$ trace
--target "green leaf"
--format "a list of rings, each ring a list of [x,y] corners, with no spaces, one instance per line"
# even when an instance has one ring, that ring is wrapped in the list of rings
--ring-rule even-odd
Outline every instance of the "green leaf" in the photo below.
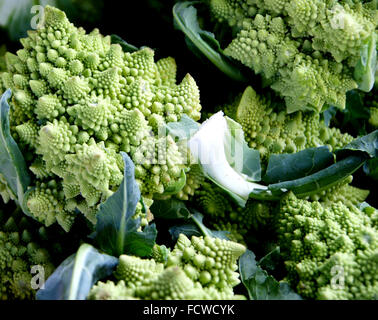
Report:
[[[205,31],[200,28],[197,18],[197,9],[192,5],[201,3],[197,1],[191,2],[178,2],[173,8],[173,15],[175,26],[183,32],[188,40],[189,44],[189,48],[196,48],[195,53],[201,52],[205,56],[219,69],[232,79],[246,83],[246,79],[237,66],[233,62],[233,61],[224,55],[220,47],[219,43],[211,32]]]
[[[155,200],[153,204],[150,209],[153,214],[155,218],[170,219],[188,219],[191,214],[184,202],[174,198],[166,200]]]
[[[348,133],[352,135],[357,136],[366,135],[369,124],[370,113],[369,108],[370,102],[365,100],[367,100],[367,94],[359,90],[351,90],[346,93],[346,100],[345,109],[341,110],[334,106],[332,106],[326,110],[323,114],[323,118],[326,125],[329,126],[332,119],[333,121],[333,125],[339,128],[347,129]]]
[[[281,248],[277,246],[271,251],[262,258],[261,258],[259,262],[259,266],[265,270],[270,271],[274,271],[277,267],[280,261],[281,261],[280,249]]]
[[[375,75],[377,64],[377,58],[376,39],[377,35],[374,31],[372,34],[361,47],[360,58],[357,63],[354,70],[354,79],[357,81],[359,89],[365,92],[369,92],[373,88],[375,81]]]
[[[370,158],[376,158],[378,153],[378,130],[367,135],[356,139],[341,149],[336,150],[335,154],[338,161],[331,165],[314,173],[304,177],[292,180],[270,184],[268,186],[268,190],[261,190],[255,189],[250,193],[250,197],[263,200],[279,200],[284,193],[291,191],[298,197],[305,197],[314,194],[331,187],[350,176],[362,166]]]
[[[170,135],[177,141],[187,140],[199,130],[200,124],[192,119],[188,116],[185,113],[178,122],[170,122],[166,125],[166,129],[169,135]]]
[[[154,201],[153,205],[151,206],[151,210],[155,218],[168,219],[184,219],[185,223],[181,225],[175,225],[168,229],[174,241],[178,240],[178,236],[182,233],[189,237],[194,236],[208,236],[215,237],[223,239],[228,239],[227,234],[230,232],[224,231],[215,231],[208,228],[203,224],[203,215],[195,210],[191,209],[192,210],[188,209],[185,202],[173,198],[173,199],[164,200],[160,200]],[[192,215],[191,210],[193,213]]]
[[[202,234],[198,227],[194,224],[182,224],[184,225],[179,225],[169,228],[169,232],[171,235],[173,241],[176,242],[179,237],[180,234],[185,234],[189,239],[193,236],[197,236],[198,237],[202,235]]]
[[[229,233],[226,231],[215,231],[208,228],[203,224],[203,220],[204,216],[200,213],[196,211],[195,212],[191,217],[190,217],[200,230],[203,236],[207,236],[224,239],[228,240],[227,234]]]
[[[276,280],[258,265],[255,255],[252,251],[248,250],[240,257],[239,264],[239,270],[242,282],[246,288],[249,294],[249,298],[252,300],[303,300],[300,296],[294,292],[286,282],[279,282]]]
[[[24,195],[30,183],[30,178],[24,158],[17,144],[12,137],[10,133],[9,114],[10,107],[7,101],[11,95],[11,90],[9,89],[0,97],[0,171],[7,182],[9,187],[18,201],[18,202],[22,207],[23,211],[27,214],[27,210],[25,210],[24,201]]]
[[[378,180],[378,158],[374,158],[367,161],[364,166],[364,172],[370,177],[375,180]]]
[[[227,238],[228,231],[215,231],[208,228],[203,224],[203,218],[204,218],[202,214],[194,210],[194,214],[189,217],[189,218],[193,223],[170,227],[169,231],[173,240],[176,241],[181,233],[185,234],[189,238],[193,236],[208,236],[223,239],[229,240],[228,236]]]
[[[182,169],[181,172],[180,176],[177,181],[172,182],[174,183],[169,183],[166,187],[164,191],[163,196],[168,195],[173,195],[178,193],[186,184],[186,169]]]
[[[148,256],[151,252],[152,248],[155,243],[157,232],[156,228],[154,224],[144,227],[143,231],[139,231],[141,218],[133,218],[137,204],[140,198],[140,191],[138,185],[135,180],[135,166],[127,154],[121,151],[124,162],[124,177],[122,182],[117,191],[104,202],[100,206],[97,216],[97,223],[93,237],[101,250],[113,256],[119,256],[124,253],[140,256]]]
[[[85,300],[94,284],[99,280],[111,275],[118,262],[118,258],[101,253],[89,244],[82,244],[76,253],[72,255],[62,262],[58,268],[54,272],[47,280],[44,286],[44,288],[39,290],[36,295],[37,300]]]
[[[370,109],[368,107],[364,105],[364,102],[362,98],[363,93],[359,92],[356,90],[351,90],[346,93],[346,108],[340,111],[344,114],[344,119],[343,123],[346,124],[350,122],[353,123],[352,121],[355,120],[368,120],[370,115],[368,110]]]
[[[269,190],[275,195],[281,195],[287,191],[291,191],[298,197],[305,197],[329,188],[351,175],[365,163],[366,157],[359,155],[352,155],[334,164],[311,175],[294,180],[268,185]]]
[[[274,183],[298,179],[312,174],[334,163],[334,157],[327,146],[322,146],[317,148],[310,148],[291,154],[272,154],[269,159],[267,170],[265,175],[263,181],[267,183]]]
[[[365,103],[364,98],[367,95],[360,91],[356,90],[351,90],[346,93],[346,108],[337,112],[341,115],[341,122],[337,127],[344,128],[348,128],[349,133],[356,135],[366,135],[366,128],[368,125],[368,121],[370,117],[369,105]]]
[[[113,34],[111,36],[111,43],[113,44],[117,44],[121,45],[122,48],[124,52],[129,52],[131,53],[140,50],[139,48],[135,47],[135,46],[130,44],[117,35]]]
[[[375,131],[354,140],[350,143],[335,152],[338,157],[341,156],[345,156],[346,154],[350,154],[351,152],[355,153],[356,151],[364,153],[367,157],[373,158],[377,158],[378,156],[378,130],[375,130]]]
[[[243,167],[241,173],[246,175],[250,181],[260,181],[261,179],[261,168],[260,155],[259,151],[251,148],[249,148],[247,144],[244,144],[243,147],[244,152],[243,155]]]

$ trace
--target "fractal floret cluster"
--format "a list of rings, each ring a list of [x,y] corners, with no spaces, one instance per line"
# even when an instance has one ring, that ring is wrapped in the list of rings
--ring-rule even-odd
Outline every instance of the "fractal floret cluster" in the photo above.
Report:
[[[224,51],[225,54],[240,61],[255,72],[261,74],[275,91],[279,93],[285,100],[288,112],[293,112],[297,110],[310,110],[321,111],[325,105],[334,105],[341,109],[345,108],[346,92],[357,87],[365,91],[370,91],[371,87],[360,84],[358,78],[354,73],[364,46],[376,41],[376,30],[378,19],[375,1],[364,3],[357,1],[296,0],[292,1],[284,0],[253,1],[245,0],[210,0],[209,5],[213,16],[220,22],[225,22],[236,30],[237,35]]]
[[[32,216],[47,226],[57,222],[67,231],[71,228],[77,209],[93,222],[98,204],[106,199],[117,189],[123,178],[123,160],[118,152],[123,151],[129,154],[136,166],[135,174],[143,196],[151,199],[156,195],[160,195],[180,184],[187,168],[184,155],[171,137],[159,135],[159,130],[170,122],[179,121],[184,114],[195,120],[199,120],[201,107],[199,99],[199,90],[193,78],[188,73],[180,84],[176,84],[176,65],[173,58],[164,58],[154,63],[154,51],[146,47],[134,52],[124,52],[120,44],[111,44],[111,36],[102,36],[97,29],[87,34],[84,29],[75,27],[67,18],[64,12],[46,5],[44,25],[35,31],[29,31],[27,38],[20,39],[23,47],[14,54],[8,52],[5,56],[7,70],[0,74],[0,88],[12,90],[10,117],[11,132],[22,150],[35,178],[34,188],[28,195],[27,206]]]
[[[280,214],[277,216],[279,239],[286,267],[288,273],[286,279],[301,296],[311,299],[377,299],[378,287],[378,275],[376,271],[378,267],[377,226],[378,211],[370,206],[362,211],[353,205],[346,206],[341,200],[326,204],[298,199],[291,192],[281,200]]]
[[[118,282],[109,281],[105,282],[98,282],[92,289],[88,298],[95,300],[125,300],[134,299],[155,300],[186,299],[245,299],[244,296],[234,294],[233,287],[240,283],[237,262],[238,258],[245,252],[246,248],[242,245],[231,241],[209,237],[198,237],[194,236],[190,239],[181,233],[174,248],[169,254],[165,262],[158,262],[153,259],[144,259],[137,257],[125,255],[120,256],[119,263],[114,275]]]
[[[0,300],[16,300],[32,299],[35,294],[35,289],[31,286],[33,275],[30,270],[34,266],[38,266],[43,269],[43,278],[47,278],[55,269],[51,256],[53,247],[55,255],[60,251],[58,247],[50,245],[46,247],[46,236],[51,235],[44,227],[40,227],[24,215],[20,208],[15,209],[9,205],[5,206],[1,203],[0,212]]]
[[[285,110],[277,110],[274,105],[267,99],[257,94],[253,88],[249,86],[240,97],[225,110],[226,114],[241,124],[245,135],[245,138],[250,147],[259,151],[263,161],[265,162],[271,154],[294,153],[308,148],[317,147],[324,145],[328,145],[331,150],[340,148],[351,142],[354,138],[350,135],[346,133],[342,133],[339,128],[332,128],[325,125],[318,112],[306,112],[298,111],[288,115]]]
[[[220,231],[224,230],[228,231],[227,237],[231,240],[240,243],[245,243],[245,239],[248,235],[255,234],[257,230],[267,230],[272,222],[275,203],[250,199],[246,203],[245,207],[241,207],[234,203],[223,190],[210,182],[206,181],[201,186],[196,192],[195,196],[192,198],[195,203],[197,208],[205,215],[206,221],[212,228]]]

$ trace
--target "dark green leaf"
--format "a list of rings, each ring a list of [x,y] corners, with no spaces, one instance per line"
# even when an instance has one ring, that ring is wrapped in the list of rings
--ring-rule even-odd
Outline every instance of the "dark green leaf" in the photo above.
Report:
[[[267,183],[274,183],[298,179],[312,174],[331,165],[334,161],[334,156],[329,150],[327,146],[323,146],[316,148],[309,148],[299,152],[290,154],[272,154],[269,159],[267,170],[265,175],[263,181]]]
[[[346,93],[346,102],[345,109],[341,110],[333,106],[324,112],[324,119],[326,122],[326,114],[329,110],[333,110],[337,111],[335,117],[333,118],[335,126],[342,128],[347,129],[348,133],[357,136],[363,135],[367,134],[368,121],[370,116],[369,107],[369,103],[365,101],[367,99],[367,95],[359,90],[351,90]]]
[[[248,249],[241,257],[239,261],[239,270],[242,282],[248,291],[251,300],[301,300],[302,298],[292,290],[288,284],[284,282],[278,282],[257,264],[256,258],[253,252]]]
[[[357,81],[359,89],[365,92],[369,92],[373,88],[375,81],[375,75],[377,63],[376,36],[377,37],[376,33],[374,31],[372,34],[362,46],[360,54],[360,58],[354,70],[354,79]]]
[[[155,200],[153,204],[150,209],[155,218],[170,219],[188,219],[190,216],[190,212],[186,206],[184,202],[174,198],[166,200]]]
[[[140,49],[130,44],[117,35],[113,34],[111,36],[111,43],[113,44],[117,44],[121,45],[122,48],[124,52],[129,52],[131,53],[139,50]]]
[[[173,240],[176,241],[181,233],[185,234],[189,238],[193,236],[208,236],[223,239],[229,240],[228,236],[227,238],[228,231],[216,231],[208,229],[203,223],[203,215],[198,212],[196,212],[188,219],[192,221],[192,223],[175,226],[171,227],[169,230]]]
[[[201,213],[194,211],[195,213],[190,217],[193,221],[198,227],[203,235],[212,237],[224,239],[228,240],[227,234],[229,233],[226,231],[216,231],[208,229],[203,223],[203,219],[204,217]]]
[[[259,267],[258,267],[255,254],[251,251],[247,249],[245,253],[240,257],[239,262],[239,272],[243,283],[254,276],[256,273]]]
[[[377,158],[378,152],[378,130],[367,135],[354,140],[343,148],[335,151],[337,162],[321,170],[307,176],[300,178],[268,185],[268,191],[264,190],[254,190],[250,195],[251,198],[266,200],[278,200],[282,195],[288,191],[292,191],[297,197],[303,197],[318,193],[333,186],[351,175],[362,166],[370,158]]]
[[[189,238],[193,237],[191,236],[196,236],[198,237],[202,235],[201,231],[199,229],[196,225],[192,224],[186,224],[182,225],[174,226],[169,229],[169,234],[170,232],[173,241],[176,242],[179,237],[180,234],[184,234]]]
[[[344,110],[339,111],[339,115],[336,115],[341,118],[339,123],[336,125],[341,128],[347,128],[349,133],[353,135],[359,136],[367,134],[367,127],[369,127],[368,123],[370,116],[369,106],[366,102],[366,94],[360,91],[356,90],[352,90],[346,93],[346,106]]]
[[[213,34],[200,28],[197,18],[197,10],[192,6],[195,4],[199,4],[198,0],[193,2],[180,2],[175,5],[173,9],[173,14],[175,26],[182,31],[196,49],[196,53],[200,52],[204,55],[218,68],[232,79],[245,82],[247,80],[240,71],[240,69],[227,57],[223,54],[218,42]]]
[[[261,258],[259,262],[259,266],[265,270],[270,271],[274,271],[277,267],[281,259],[280,251],[280,247],[276,246],[278,247],[275,248],[262,258]]]
[[[140,191],[135,179],[134,171],[135,169],[134,164],[126,153],[121,152],[124,162],[124,178],[118,190],[103,203],[100,206],[97,216],[97,225],[96,223],[94,238],[100,249],[109,254],[115,256],[119,256],[125,253],[140,256],[148,256],[151,252],[153,246],[157,235],[157,231],[155,225],[149,225],[143,228],[143,231],[137,231],[140,227],[140,217],[135,219],[132,217],[135,213],[136,206],[140,198]]]
[[[101,253],[89,244],[82,244],[76,253],[72,255],[62,262],[61,264],[47,280],[43,289],[41,289],[37,292],[36,297],[39,300],[85,300],[94,284],[99,280],[111,275],[118,262],[118,258]]]
[[[288,191],[292,191],[296,196],[301,197],[308,196],[315,193],[318,193],[333,186],[346,178],[352,174],[363,165],[366,160],[366,157],[362,155],[352,155],[330,166],[311,175],[294,180],[272,184],[267,187],[272,191],[272,193],[277,195],[282,194]]]
[[[367,106],[365,106],[362,97],[363,93],[359,92],[356,90],[352,90],[346,93],[346,106],[345,110],[342,110],[342,111],[344,115],[344,124],[346,124],[353,121],[354,120],[368,120],[370,115]]]
[[[377,158],[378,156],[378,130],[376,130],[364,136],[356,139],[341,149],[335,151],[337,157],[341,156],[345,156],[346,154],[350,154],[351,152],[355,153],[356,151],[364,153],[367,157],[373,158]]]
[[[25,213],[27,214],[27,210],[25,210],[24,201],[24,195],[30,183],[30,178],[24,158],[17,144],[12,137],[10,133],[9,114],[10,108],[8,102],[7,102],[11,95],[11,91],[9,88],[0,98],[0,152],[0,171],[6,180],[9,187],[18,201],[18,203],[22,206]]]
[[[364,172],[370,177],[375,180],[378,180],[378,158],[374,158],[367,161],[364,166]]]

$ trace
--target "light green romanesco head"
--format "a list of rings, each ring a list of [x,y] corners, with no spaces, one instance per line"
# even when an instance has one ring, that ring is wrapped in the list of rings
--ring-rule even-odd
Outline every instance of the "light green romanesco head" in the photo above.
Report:
[[[289,113],[299,110],[312,110],[319,112],[327,105],[334,105],[341,109],[345,108],[346,92],[359,86],[354,78],[354,68],[357,64],[363,47],[374,39],[378,22],[378,12],[374,6],[367,3],[363,4],[359,1],[296,0],[292,1],[284,0],[251,1],[247,0],[210,0],[209,5],[212,15],[220,22],[225,22],[232,27],[237,35],[224,51],[225,54],[240,61],[267,80],[270,86],[284,98]]]
[[[312,202],[297,199],[291,192],[282,199],[277,221],[279,241],[288,274],[286,279],[297,292],[305,298],[318,299],[376,299],[378,292],[378,248],[377,211],[370,207],[363,211],[354,206],[346,206],[340,201],[323,205],[317,201]]]
[[[337,128],[328,128],[321,119],[318,113],[312,112],[304,112],[298,111],[288,115],[285,110],[275,110],[273,105],[268,101],[256,93],[253,88],[249,86],[245,90],[241,98],[237,97],[238,103],[234,104],[228,115],[241,124],[245,134],[245,138],[250,147],[259,150],[263,163],[266,163],[271,154],[292,153],[300,151],[309,148],[327,145],[332,149],[338,149],[351,142],[354,138],[348,134],[344,134]]]
[[[240,283],[237,264],[237,260],[246,250],[244,246],[231,241],[208,237],[192,237],[190,241],[184,234],[180,234],[176,244],[172,251],[168,253],[168,258],[166,262],[158,262],[153,259],[142,259],[138,257],[123,255],[119,257],[119,264],[114,275],[119,282],[116,284],[111,281],[97,283],[92,289],[88,298],[96,300],[101,299],[142,299],[146,300],[187,299],[244,299],[245,297],[234,294],[233,287]]]
[[[313,201],[320,201],[324,206],[328,206],[333,203],[341,201],[345,206],[352,207],[358,206],[360,203],[364,202],[369,195],[371,190],[366,189],[362,189],[351,185],[353,180],[353,176],[349,176],[349,177],[337,184],[328,189],[322,191],[309,197]]]
[[[182,267],[185,272],[193,281],[200,282],[204,288],[208,288],[213,287],[220,291],[228,290],[240,283],[238,272],[237,274],[238,267],[236,263],[239,257],[246,251],[243,245],[230,241],[217,238],[213,238],[208,236],[204,237],[197,237],[193,236],[190,241],[185,235],[180,234],[175,247],[172,251],[168,258],[167,265],[170,266],[177,265]]]
[[[1,89],[10,88],[13,93],[10,112],[11,133],[19,144],[32,172],[35,176],[36,188],[29,196],[27,203],[30,213],[41,222],[49,225],[57,221],[65,230],[69,230],[75,217],[75,210],[79,209],[91,222],[95,222],[95,214],[98,204],[115,192],[123,177],[123,161],[118,152],[123,151],[129,154],[136,167],[135,174],[143,196],[151,199],[156,195],[161,195],[167,190],[175,190],[175,185],[181,185],[186,169],[185,158],[172,138],[157,134],[167,122],[178,121],[185,114],[195,120],[199,119],[201,110],[198,87],[190,74],[186,75],[180,84],[176,85],[176,65],[173,57],[154,62],[154,50],[145,47],[135,52],[124,52],[119,44],[112,44],[109,36],[102,36],[97,29],[87,34],[84,29],[75,27],[60,10],[46,5],[44,26],[34,31],[30,31],[27,38],[21,39],[22,48],[15,54],[5,53],[6,71],[0,74]]]

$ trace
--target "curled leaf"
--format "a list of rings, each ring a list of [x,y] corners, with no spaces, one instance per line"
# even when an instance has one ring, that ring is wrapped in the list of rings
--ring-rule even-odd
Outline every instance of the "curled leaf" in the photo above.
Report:
[[[126,153],[121,152],[124,162],[124,177],[117,191],[104,202],[100,206],[97,216],[97,223],[95,228],[95,232],[92,236],[95,240],[99,248],[110,255],[119,256],[126,253],[141,256],[148,256],[153,248],[157,234],[155,224],[149,225],[140,230],[141,217],[134,218],[136,207],[141,195],[138,185],[135,180],[135,167],[132,161]]]
[[[97,281],[110,275],[118,263],[118,258],[101,253],[89,244],[82,244],[76,253],[70,256],[65,260],[61,264],[47,280],[43,287],[38,291],[36,295],[37,300],[85,300],[88,295],[91,288]]]

